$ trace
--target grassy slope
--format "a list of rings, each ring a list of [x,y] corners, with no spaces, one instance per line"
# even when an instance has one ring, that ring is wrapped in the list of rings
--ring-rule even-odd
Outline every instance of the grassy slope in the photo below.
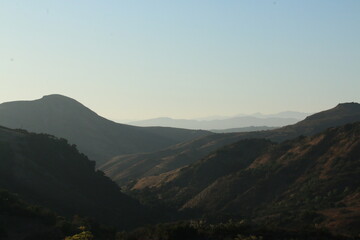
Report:
[[[250,217],[262,224],[300,228],[304,225],[311,226],[324,227],[343,234],[359,234],[360,214],[360,181],[359,177],[360,171],[360,123],[356,123],[330,129],[313,137],[302,137],[276,145],[270,145],[264,148],[259,148],[251,158],[246,157],[251,153],[251,148],[243,147],[248,140],[243,140],[213,154],[194,164],[175,172],[173,176],[167,176],[166,181],[154,183],[148,188],[136,190],[135,194],[145,202],[150,199],[152,204],[156,203],[155,199],[169,206],[175,206],[184,211],[210,215],[221,215]],[[216,174],[225,166],[233,166],[224,174]],[[149,195],[153,196],[152,200]]]

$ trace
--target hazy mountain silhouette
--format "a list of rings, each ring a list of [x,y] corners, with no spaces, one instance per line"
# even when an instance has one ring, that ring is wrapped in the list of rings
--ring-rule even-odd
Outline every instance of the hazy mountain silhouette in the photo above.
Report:
[[[12,128],[19,128],[38,133],[46,133],[65,138],[80,148],[78,149],[99,163],[116,155],[122,154],[144,152],[159,150],[168,146],[184,141],[209,134],[209,132],[170,128],[145,128],[116,123],[106,119],[98,115],[75,100],[61,95],[49,95],[37,100],[31,101],[19,101],[0,104],[0,125]]]
[[[279,127],[296,123],[304,118],[284,117],[280,114],[281,115],[273,115],[269,116],[265,115],[251,116],[240,116],[222,119],[210,120],[197,120],[179,119],[175,119],[164,117],[145,120],[135,121],[129,122],[129,124],[139,126],[153,126],[174,127],[192,129],[201,129],[205,130],[218,129],[241,128],[252,126],[262,126]],[[282,114],[286,117],[285,113]],[[293,115],[296,116],[295,112]]]
[[[234,133],[216,134],[203,137],[179,144],[157,152],[142,154],[121,155],[113,158],[108,161],[100,167],[105,173],[120,185],[126,184],[130,180],[135,180],[142,177],[153,176],[185,166],[194,162],[223,146],[230,144],[242,139],[253,138],[264,138],[279,142],[297,137],[301,135],[311,136],[328,128],[358,121],[360,121],[360,104],[356,103],[345,103],[339,105],[332,109],[314,114],[295,124],[272,130],[265,131],[238,133]]]
[[[243,140],[225,147],[186,167],[156,176],[142,179],[133,188],[141,201],[150,204],[154,204],[156,198],[158,203],[184,211],[190,210],[196,216],[208,215],[221,216],[220,215],[249,217],[254,221],[265,225],[285,228],[294,227],[300,229],[305,226],[311,226],[315,224],[337,233],[358,235],[360,231],[358,227],[360,222],[360,122],[330,129],[311,137],[301,137],[278,144],[259,139]]]
[[[50,135],[30,133],[20,130],[11,130],[6,128],[0,127],[0,187],[20,195],[29,202],[50,208],[63,215],[70,216],[77,214],[93,217],[104,223],[115,225],[122,228],[133,226],[146,219],[146,211],[140,204],[131,198],[121,193],[120,188],[100,171],[95,171],[95,162],[89,161],[87,157],[79,152],[74,145],[69,145],[65,139],[59,139]]]
[[[305,119],[307,116],[311,115],[311,113],[307,113],[292,111],[285,111],[275,114],[267,114],[257,113],[251,114],[251,116],[261,118],[292,118],[296,119],[301,120]]]
[[[260,131],[271,130],[276,129],[276,127],[258,126],[248,126],[250,127],[236,128],[224,129],[220,129],[210,130],[211,132],[218,133],[225,133],[242,132],[251,132]]]

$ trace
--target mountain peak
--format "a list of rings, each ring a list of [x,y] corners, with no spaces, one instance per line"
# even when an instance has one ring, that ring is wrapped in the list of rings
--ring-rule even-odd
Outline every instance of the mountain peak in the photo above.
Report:
[[[360,104],[355,102],[349,102],[345,103],[340,103],[334,108],[339,109],[356,109],[360,108]]]
[[[187,140],[206,135],[211,134],[210,132],[167,128],[142,128],[116,123],[102,117],[76,100],[59,94],[45,95],[39,99],[28,101],[19,101],[0,104],[0,125],[11,128],[18,128],[25,129],[32,132],[51,134],[66,139],[71,143],[78,145],[80,150],[85,153],[91,158],[100,162],[115,156],[122,154],[128,154],[138,152],[146,152],[155,151]]]
[[[54,98],[61,99],[59,98],[70,99],[72,98],[59,94],[48,94],[50,95],[45,95],[42,97],[43,99]]]
[[[40,99],[38,99],[42,101],[63,102],[74,102],[79,103],[79,102],[72,98],[59,94],[52,94],[50,95],[45,95]]]
[[[89,114],[93,116],[97,115],[96,113],[78,101],[72,98],[59,94],[52,94],[50,95],[46,95],[39,99],[32,101],[32,102],[45,106],[55,109],[56,112],[61,111],[62,116],[65,112],[66,112],[70,114],[75,114],[79,111],[83,113]]]

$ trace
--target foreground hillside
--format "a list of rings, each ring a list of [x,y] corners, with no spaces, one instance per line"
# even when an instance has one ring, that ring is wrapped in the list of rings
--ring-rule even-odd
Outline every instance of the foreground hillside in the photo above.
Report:
[[[339,236],[335,236],[327,232],[321,230],[307,229],[300,231],[287,231],[283,229],[271,229],[264,227],[254,225],[247,221],[229,221],[224,223],[210,224],[202,220],[185,221],[153,225],[149,225],[126,232],[118,232],[114,229],[97,223],[91,219],[74,216],[71,220],[58,215],[52,211],[39,206],[31,205],[22,200],[16,195],[12,194],[5,190],[0,189],[0,239],[9,240],[17,239],[72,240],[141,240],[145,239],[152,240],[175,240],[179,239],[208,240],[230,239],[239,240],[354,240],[354,238]]]
[[[121,192],[119,187],[101,172],[95,170],[95,162],[89,161],[87,157],[79,152],[74,145],[69,145],[65,139],[59,139],[49,135],[28,133],[23,131],[17,131],[0,127],[0,188],[7,189],[12,192],[18,194],[31,203],[47,207],[65,216],[71,216],[77,214],[93,217],[104,223],[108,223],[123,228],[134,226],[146,220],[146,212],[136,201],[125,195]]]
[[[122,154],[156,151],[175,144],[209,134],[211,132],[171,128],[153,127],[137,127],[113,122],[98,115],[75,100],[61,95],[49,95],[37,100],[31,101],[23,101],[11,102],[0,104],[0,125],[11,128],[19,128],[38,133],[45,133],[68,139],[70,143],[78,145],[79,150],[100,164],[105,160],[117,155]]]
[[[333,127],[353,122],[360,121],[360,104],[356,103],[346,103],[338,105],[334,108],[314,114],[296,124],[272,130],[255,132],[239,133],[215,134],[199,138],[175,145],[163,150],[151,153],[139,154],[122,155],[112,158],[100,167],[106,174],[120,185],[126,185],[129,181],[134,182],[144,177],[154,176],[171,171],[195,162],[200,159],[206,156],[217,149],[229,144],[234,143],[242,139],[255,138],[264,138],[279,142],[297,137],[301,135],[310,136],[325,130],[329,127]]]
[[[0,188],[0,239],[8,240],[21,239],[31,240],[32,239],[57,240],[63,240],[80,239],[75,237],[84,236],[93,237],[96,239],[115,239],[116,230],[114,229],[100,224],[92,219],[83,217],[76,215],[71,218],[66,218],[57,214],[52,210],[36,205],[30,204],[23,200],[17,194],[13,194],[6,190]],[[72,238],[68,237],[70,236],[75,236]]]
[[[242,140],[226,147],[187,167],[161,175],[150,181],[143,179],[133,187],[133,194],[146,203],[164,205],[169,207],[174,206],[180,211],[193,216],[223,217],[248,218],[257,223],[269,226],[293,229],[300,229],[306,227],[325,228],[335,233],[354,235],[360,235],[360,122],[339,127],[329,129],[312,137],[301,137],[278,144],[263,140]]]

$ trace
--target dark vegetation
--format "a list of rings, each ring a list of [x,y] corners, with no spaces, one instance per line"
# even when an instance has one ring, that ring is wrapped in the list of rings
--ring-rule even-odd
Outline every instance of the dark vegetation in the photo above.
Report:
[[[327,232],[329,231],[310,228],[305,228],[300,231],[294,231],[283,229],[274,229],[266,227],[260,227],[244,220],[236,221],[231,220],[227,222],[212,224],[202,220],[196,221],[185,221],[174,223],[161,224],[139,228],[130,232],[122,232],[117,234],[117,240],[139,240],[143,239],[152,240],[181,240],[185,239],[190,240],[341,240],[360,239],[360,238],[353,237],[337,236]]]
[[[32,240],[39,239],[60,240],[66,238],[64,237],[80,234],[85,231],[90,231],[92,236],[96,239],[114,239],[116,232],[115,228],[108,227],[100,224],[90,218],[82,217],[76,215],[71,218],[66,218],[58,215],[51,210],[37,205],[31,205],[24,201],[17,195],[11,193],[4,189],[0,189],[0,239],[21,239]]]
[[[40,239],[53,240],[59,240],[63,239],[70,240],[89,240],[93,239],[106,240],[138,240],[142,239],[155,240],[175,240],[179,239],[210,240],[226,239],[235,240],[305,240],[311,239],[322,240],[345,240],[356,239],[342,236],[335,236],[324,230],[318,230],[310,228],[295,232],[283,229],[277,229],[265,228],[257,226],[248,221],[243,220],[237,221],[231,220],[224,223],[209,223],[203,220],[181,221],[179,222],[150,225],[129,231],[117,232],[115,228],[108,227],[100,224],[90,218],[82,217],[76,215],[71,218],[65,218],[48,209],[38,206],[29,204],[19,198],[20,197],[5,190],[0,189],[0,239],[15,239],[36,240]]]
[[[121,194],[120,188],[100,171],[95,170],[95,162],[91,161],[84,155],[79,153],[75,145],[69,145],[65,139],[59,139],[49,135],[28,133],[24,131],[17,131],[5,129],[0,129],[0,187],[19,194],[26,200],[31,203],[47,207],[56,211],[62,215],[69,216],[77,214],[88,216],[96,218],[101,222],[110,224],[122,228],[133,227],[147,221],[147,211],[139,203],[122,193]]]

